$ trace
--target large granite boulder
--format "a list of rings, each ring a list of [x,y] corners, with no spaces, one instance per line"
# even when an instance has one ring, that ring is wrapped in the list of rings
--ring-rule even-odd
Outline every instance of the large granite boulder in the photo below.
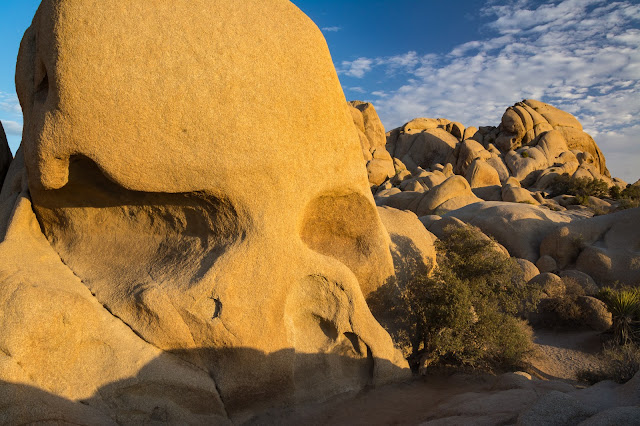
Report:
[[[394,176],[395,170],[392,158],[385,148],[386,142],[385,130],[372,103],[357,101],[350,101],[349,106],[355,125],[358,130],[359,137],[367,169],[369,181],[371,185],[379,185],[389,178]]]
[[[545,236],[540,247],[540,254],[554,257],[560,269],[576,269],[590,276],[600,285],[609,285],[617,281],[624,284],[635,285],[640,281],[640,219],[640,208],[635,208],[573,222],[557,229]]]
[[[418,216],[434,214],[442,214],[481,201],[478,197],[474,195],[466,179],[458,175],[453,175],[438,185],[425,192],[407,191],[394,194],[387,197],[379,198],[376,201],[379,206],[387,206],[403,210],[410,210]]]
[[[379,215],[391,239],[391,251],[394,262],[396,280],[398,284],[402,286],[416,277],[429,275],[436,266],[436,252],[434,244],[436,237],[427,230],[414,213],[384,206],[378,208]]]
[[[547,132],[555,130],[562,138],[569,149],[587,153],[591,155],[597,172],[599,176],[610,177],[609,172],[606,167],[605,158],[595,142],[588,134],[584,132],[582,126],[574,116],[550,105],[533,99],[527,99],[508,108],[504,114],[495,139],[496,146],[502,151],[516,150],[522,146],[537,144],[540,138]]]
[[[445,217],[454,217],[479,228],[486,234],[493,237],[508,250],[511,256],[526,259],[534,263],[538,260],[540,244],[544,236],[560,226],[571,222],[573,218],[569,215],[559,212],[555,212],[527,204],[490,201],[471,204],[445,214]]]
[[[401,127],[387,133],[387,150],[393,157],[402,161],[410,171],[418,167],[429,169],[437,164],[456,163],[456,147],[459,143],[459,139],[447,131],[448,120],[440,119],[415,119]]]
[[[124,424],[166,420],[172,423],[214,423],[229,417],[238,422],[270,406],[320,399],[406,376],[406,362],[366,306],[365,296],[394,275],[389,238],[380,220],[370,192],[357,134],[321,31],[289,1],[256,1],[96,2],[77,0],[44,0],[23,39],[18,57],[16,86],[24,114],[23,154],[11,163],[0,211],[0,318],[0,380],[47,392],[63,405],[80,399],[94,411]],[[26,397],[15,403],[27,407],[37,402]]]

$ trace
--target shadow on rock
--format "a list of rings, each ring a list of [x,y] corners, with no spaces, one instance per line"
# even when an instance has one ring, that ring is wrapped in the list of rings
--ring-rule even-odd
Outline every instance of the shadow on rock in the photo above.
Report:
[[[371,388],[375,369],[400,369],[381,359],[365,358],[358,358],[335,354],[301,354],[288,349],[268,354],[249,348],[202,348],[189,350],[175,350],[166,352],[144,366],[136,376],[122,379],[102,386],[89,398],[73,401],[27,384],[0,381],[0,424],[21,424],[46,421],[79,424],[146,424],[152,422],[175,424],[222,424],[247,422],[257,415],[267,419],[271,411],[291,410],[300,404],[324,401],[335,396],[350,396],[362,390]],[[224,358],[255,367],[241,376],[228,376],[223,372],[209,372],[191,365],[197,371],[198,377],[190,382],[179,381],[165,370],[165,357],[177,358],[185,364],[187,359],[217,359]],[[255,387],[255,377],[268,371],[271,378],[269,384]]]

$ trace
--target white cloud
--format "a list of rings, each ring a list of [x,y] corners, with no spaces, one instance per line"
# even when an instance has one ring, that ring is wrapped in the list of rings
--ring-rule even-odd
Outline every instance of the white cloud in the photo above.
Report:
[[[7,120],[1,120],[4,129],[6,134],[8,135],[21,136],[22,134],[22,129],[23,127],[21,123],[15,121]]]
[[[619,177],[628,183],[633,183],[640,178],[640,125],[637,124],[629,127],[622,128],[618,131],[606,131],[594,136],[601,148],[606,146],[605,158],[609,169],[615,177]]]
[[[373,95],[377,97],[382,98],[389,96],[383,91],[376,91],[372,92],[372,96]]]
[[[332,26],[328,27],[322,27],[321,30],[327,32],[337,32],[341,30],[343,28],[336,26]]]
[[[462,44],[443,55],[418,55],[414,52],[388,57],[357,59],[367,66],[360,76],[377,66],[392,74],[405,73],[405,83],[391,91],[387,86],[367,87],[375,97],[379,89],[386,89],[373,102],[386,127],[390,129],[418,116],[450,118],[468,125],[497,125],[506,107],[525,98],[539,99],[574,114],[597,141],[607,158],[610,169],[614,175],[634,173],[640,177],[640,149],[634,148],[639,144],[640,103],[640,6],[629,1],[585,0],[548,1],[544,4],[527,0],[491,2],[482,12],[493,20],[487,27],[495,36]],[[635,164],[635,171],[630,168],[630,164]]]
[[[372,69],[373,60],[365,57],[361,57],[353,61],[342,61],[342,68],[338,70],[339,73],[343,73],[349,76],[358,78],[362,78],[366,73]]]
[[[353,92],[360,93],[366,93],[366,92],[362,87],[356,86],[354,87],[348,87],[347,89]]]
[[[10,95],[4,92],[0,92],[0,111],[7,112],[13,114],[17,114],[21,115],[22,111],[20,105],[16,96],[14,95]]]
[[[419,57],[415,51],[411,51],[405,54],[393,56],[377,60],[377,65],[386,65],[388,69],[393,71],[405,69],[415,67],[419,62]]]

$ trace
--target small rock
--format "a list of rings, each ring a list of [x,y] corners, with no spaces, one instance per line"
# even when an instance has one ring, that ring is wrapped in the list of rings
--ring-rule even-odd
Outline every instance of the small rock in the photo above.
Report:
[[[581,296],[577,298],[576,302],[583,312],[585,324],[597,331],[603,332],[609,330],[612,325],[612,314],[608,310],[604,302],[593,297],[587,296]]]
[[[536,263],[537,268],[539,269],[541,273],[550,272],[555,272],[558,268],[555,259],[547,255],[542,255]]]

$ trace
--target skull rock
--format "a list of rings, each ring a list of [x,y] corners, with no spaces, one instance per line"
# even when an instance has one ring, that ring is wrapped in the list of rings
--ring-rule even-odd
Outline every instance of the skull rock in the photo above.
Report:
[[[52,247],[105,307],[149,343],[175,354],[212,375],[229,414],[246,412],[260,406],[325,397],[406,376],[406,363],[368,309],[364,299],[394,273],[388,237],[377,214],[364,168],[357,135],[324,39],[315,25],[290,2],[279,0],[217,1],[199,0],[111,2],[76,0],[44,0],[22,41],[18,58],[16,84],[24,115],[23,151],[31,197],[39,224]]]

